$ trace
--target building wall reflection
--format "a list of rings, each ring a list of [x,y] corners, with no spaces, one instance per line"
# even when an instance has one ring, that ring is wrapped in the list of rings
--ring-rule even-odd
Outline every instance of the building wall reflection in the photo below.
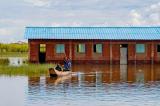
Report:
[[[73,67],[73,71],[75,72],[73,76],[71,76],[60,78],[51,78],[48,76],[43,78],[39,77],[28,77],[28,85],[29,91],[37,90],[37,92],[40,92],[40,87],[45,86],[45,89],[49,89],[53,90],[55,89],[54,86],[61,86],[62,89],[66,89],[69,87],[75,87],[80,86],[78,87],[88,86],[93,87],[101,85],[105,83],[119,83],[123,82],[128,83],[147,83],[153,81],[160,81],[160,66],[156,65],[133,65],[115,65],[111,66],[107,65],[103,66],[99,65],[91,66],[93,65],[78,66],[78,65]]]

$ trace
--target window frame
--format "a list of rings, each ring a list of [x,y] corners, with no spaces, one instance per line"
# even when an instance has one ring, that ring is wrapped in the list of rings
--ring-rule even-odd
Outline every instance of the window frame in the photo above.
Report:
[[[93,52],[97,54],[102,54],[103,50],[103,44],[101,43],[95,43],[97,44],[93,44]],[[97,47],[97,45],[101,45],[101,50],[102,51],[98,52]]]
[[[142,54],[146,53],[146,45],[141,43],[139,44],[136,44],[136,53],[138,54]],[[138,46],[142,45],[141,46],[143,45],[144,49],[143,50],[145,51],[138,51],[138,50],[137,46],[140,45]]]
[[[84,43],[80,43],[76,45],[76,53],[83,54],[87,53],[86,52],[86,44]],[[84,51],[80,51],[79,49],[80,45],[83,45],[84,47]]]
[[[60,44],[57,44],[56,43],[55,50],[56,54],[64,54],[65,52],[65,44],[58,43]],[[63,50],[64,48],[63,52],[61,47],[59,52],[57,48],[58,48],[58,45],[60,46],[61,45],[62,46],[63,45]]]

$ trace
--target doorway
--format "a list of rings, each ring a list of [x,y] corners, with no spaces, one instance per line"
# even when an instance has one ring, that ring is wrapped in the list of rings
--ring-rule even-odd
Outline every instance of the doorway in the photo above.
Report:
[[[46,44],[40,44],[39,47],[39,63],[45,63],[46,61]]]
[[[128,44],[121,44],[120,47],[120,64],[122,65],[126,65],[128,61]]]

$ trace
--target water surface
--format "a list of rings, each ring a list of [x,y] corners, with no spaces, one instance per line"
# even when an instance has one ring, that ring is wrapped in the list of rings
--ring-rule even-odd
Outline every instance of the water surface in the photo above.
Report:
[[[41,74],[37,75],[33,74],[24,74],[14,73],[14,75],[10,74],[2,73],[0,75],[0,82],[1,86],[0,93],[0,106],[48,106],[83,106],[114,106],[118,105],[129,106],[160,106],[160,66],[158,65],[112,65],[114,66],[106,65],[74,65],[72,69],[73,71],[73,75],[64,77],[55,78],[51,78],[46,74]],[[7,68],[13,68],[12,66]],[[47,74],[47,69],[46,72]]]

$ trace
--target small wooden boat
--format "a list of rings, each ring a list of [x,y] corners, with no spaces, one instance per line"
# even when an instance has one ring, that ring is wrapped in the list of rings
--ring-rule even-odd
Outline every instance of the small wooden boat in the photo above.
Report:
[[[57,75],[54,70],[54,68],[49,68],[49,73],[50,77],[57,77]]]
[[[57,68],[54,68],[55,73],[59,76],[63,76],[70,75],[71,74],[71,70],[64,70],[60,71],[55,69]]]
[[[71,74],[71,70],[62,70],[60,71],[55,68],[49,68],[49,73],[51,77],[64,76],[70,75]]]

